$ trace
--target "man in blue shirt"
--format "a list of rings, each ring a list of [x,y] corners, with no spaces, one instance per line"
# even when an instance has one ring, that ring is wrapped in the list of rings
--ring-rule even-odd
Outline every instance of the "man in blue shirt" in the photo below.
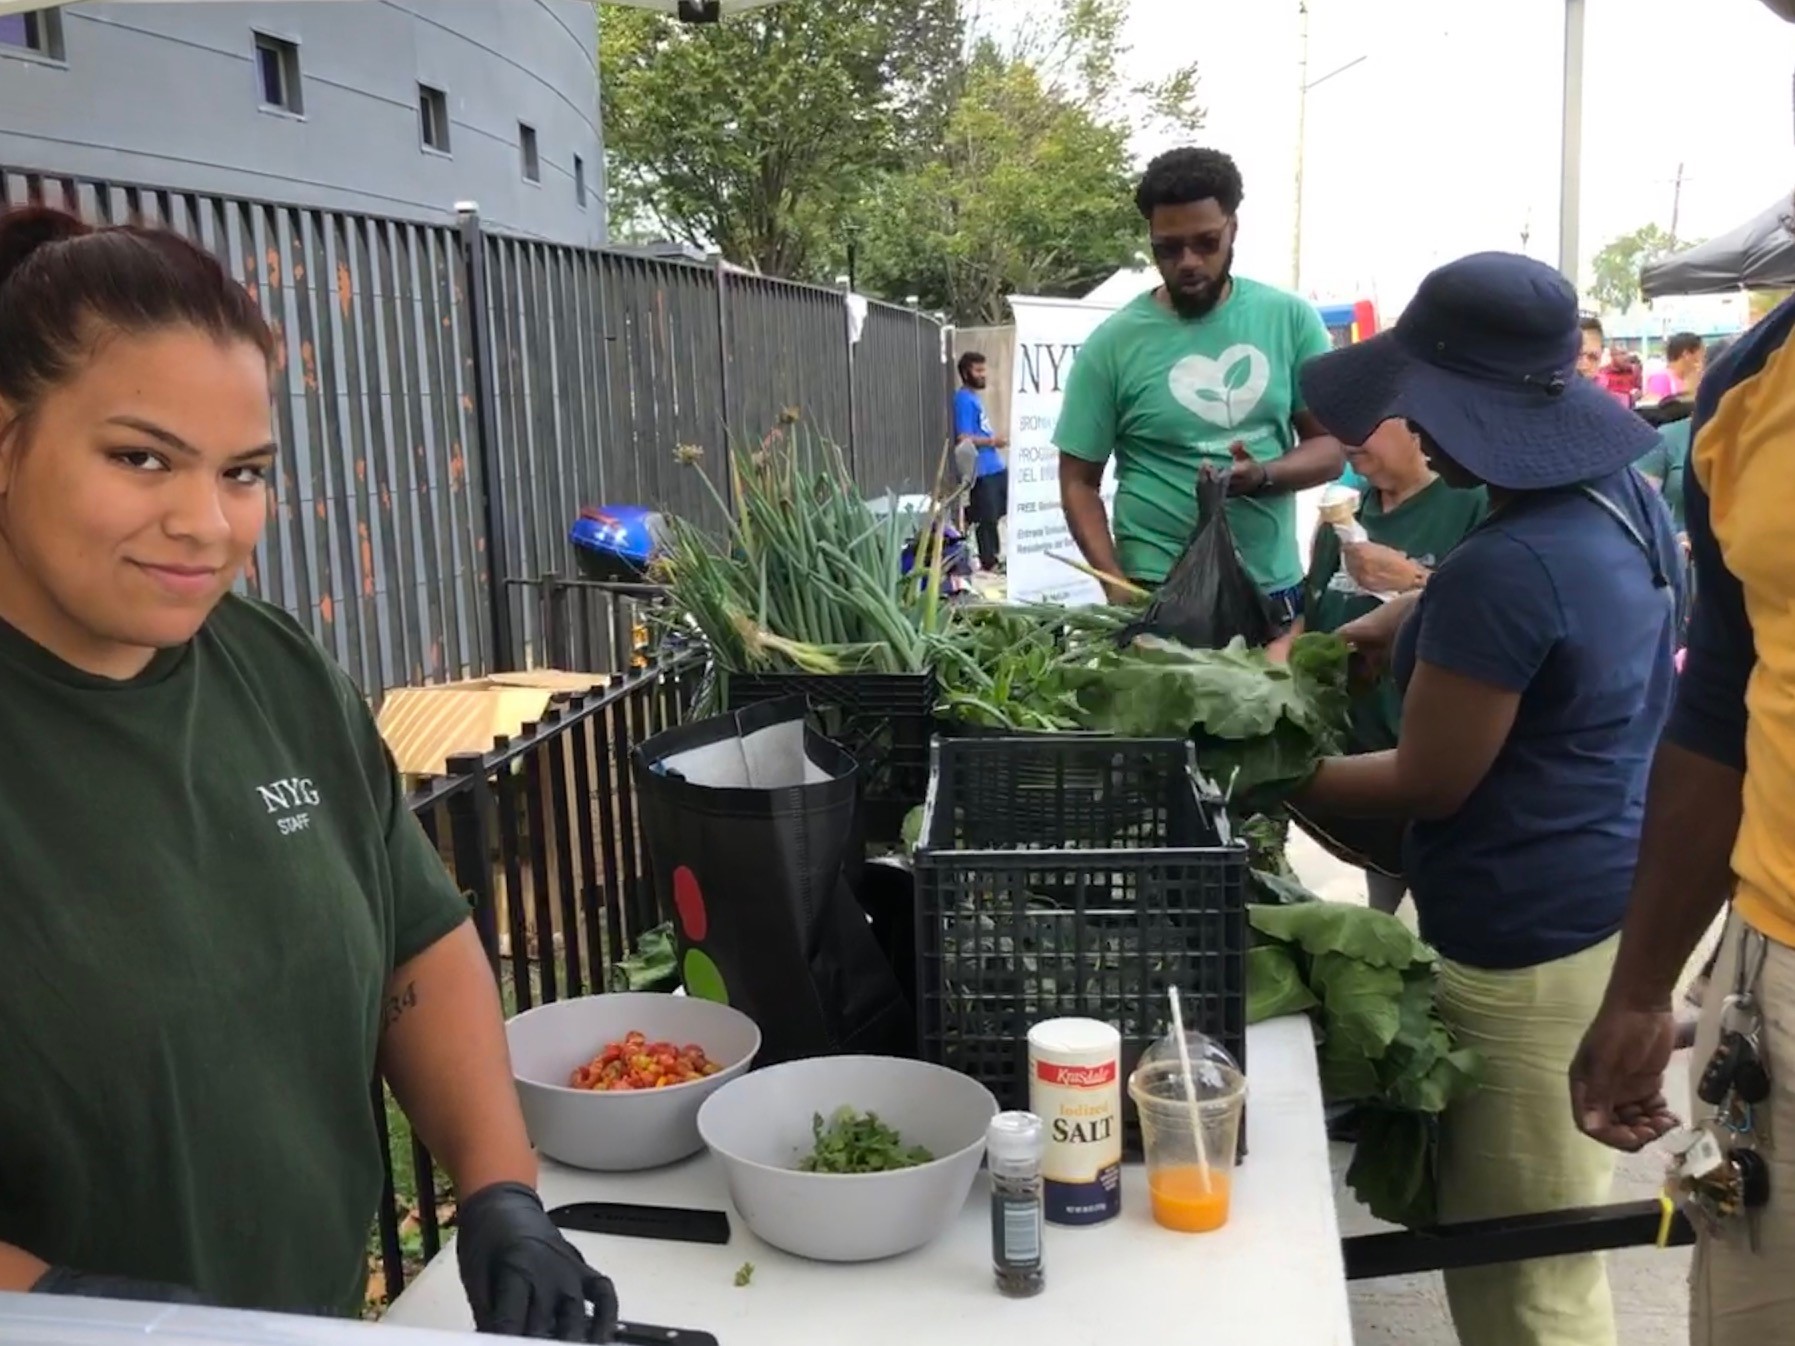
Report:
[[[977,451],[973,470],[974,480],[970,498],[969,517],[974,525],[981,569],[988,571],[1000,570],[1000,522],[1007,512],[1007,465],[1002,450],[1007,449],[1007,437],[994,433],[979,393],[987,386],[987,363],[984,354],[968,351],[961,356],[957,364],[962,386],[956,392],[954,406],[954,431],[957,444],[971,444]]]

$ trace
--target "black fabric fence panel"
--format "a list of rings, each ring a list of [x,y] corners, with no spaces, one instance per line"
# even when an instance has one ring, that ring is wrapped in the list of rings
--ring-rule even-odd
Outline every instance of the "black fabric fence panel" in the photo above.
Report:
[[[849,451],[850,415],[849,315],[845,297],[841,292],[733,272],[722,272],[731,365],[728,428],[732,441],[753,444],[794,413],[802,423]]]
[[[914,311],[876,302],[870,304],[854,356],[856,481],[864,492],[876,494],[891,489],[901,492],[932,490],[951,426],[952,383],[947,377],[942,329],[932,318]]]

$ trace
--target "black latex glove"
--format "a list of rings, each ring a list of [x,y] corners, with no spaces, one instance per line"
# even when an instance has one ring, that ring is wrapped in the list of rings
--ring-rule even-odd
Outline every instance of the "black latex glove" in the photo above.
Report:
[[[610,1342],[615,1331],[619,1309],[612,1281],[591,1268],[551,1222],[536,1192],[521,1183],[505,1182],[480,1189],[458,1206],[457,1247],[459,1269],[478,1331],[574,1342]]]
[[[31,1293],[102,1298],[144,1302],[203,1305],[208,1302],[195,1291],[185,1286],[115,1275],[80,1271],[63,1267],[51,1267],[31,1287]]]

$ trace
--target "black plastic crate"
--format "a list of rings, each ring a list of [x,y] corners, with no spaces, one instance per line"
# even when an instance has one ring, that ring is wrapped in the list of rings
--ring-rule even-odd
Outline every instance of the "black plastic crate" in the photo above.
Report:
[[[1230,839],[1221,802],[1202,787],[1189,742],[1072,735],[938,739],[934,745],[928,813],[916,858],[918,1039],[925,1057],[981,1080],[1005,1107],[1027,1107],[1026,1036],[1033,1023],[1072,1014],[1113,1022],[1123,1035],[1123,1078],[1169,1025],[1168,986],[1179,987],[1187,1025],[1217,1039],[1245,1068],[1246,847]],[[1127,1146],[1138,1150],[1138,1125],[1124,1091]]]
[[[933,671],[911,674],[854,673],[833,675],[721,673],[725,710],[735,711],[759,702],[794,695],[806,696],[819,731],[853,755],[861,775],[861,796],[868,840],[891,842],[898,839],[905,814],[924,801],[929,775],[929,753],[939,686]]]

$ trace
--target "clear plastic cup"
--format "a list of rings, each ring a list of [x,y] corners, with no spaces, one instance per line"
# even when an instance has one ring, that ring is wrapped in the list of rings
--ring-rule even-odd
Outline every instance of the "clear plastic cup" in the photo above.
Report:
[[[1169,1037],[1148,1050],[1129,1079],[1127,1089],[1139,1113],[1152,1214],[1160,1226],[1181,1232],[1198,1233],[1220,1229],[1227,1221],[1239,1130],[1246,1094],[1246,1077],[1218,1043],[1194,1033],[1189,1040],[1197,1103],[1194,1115],[1185,1088],[1183,1062]]]

